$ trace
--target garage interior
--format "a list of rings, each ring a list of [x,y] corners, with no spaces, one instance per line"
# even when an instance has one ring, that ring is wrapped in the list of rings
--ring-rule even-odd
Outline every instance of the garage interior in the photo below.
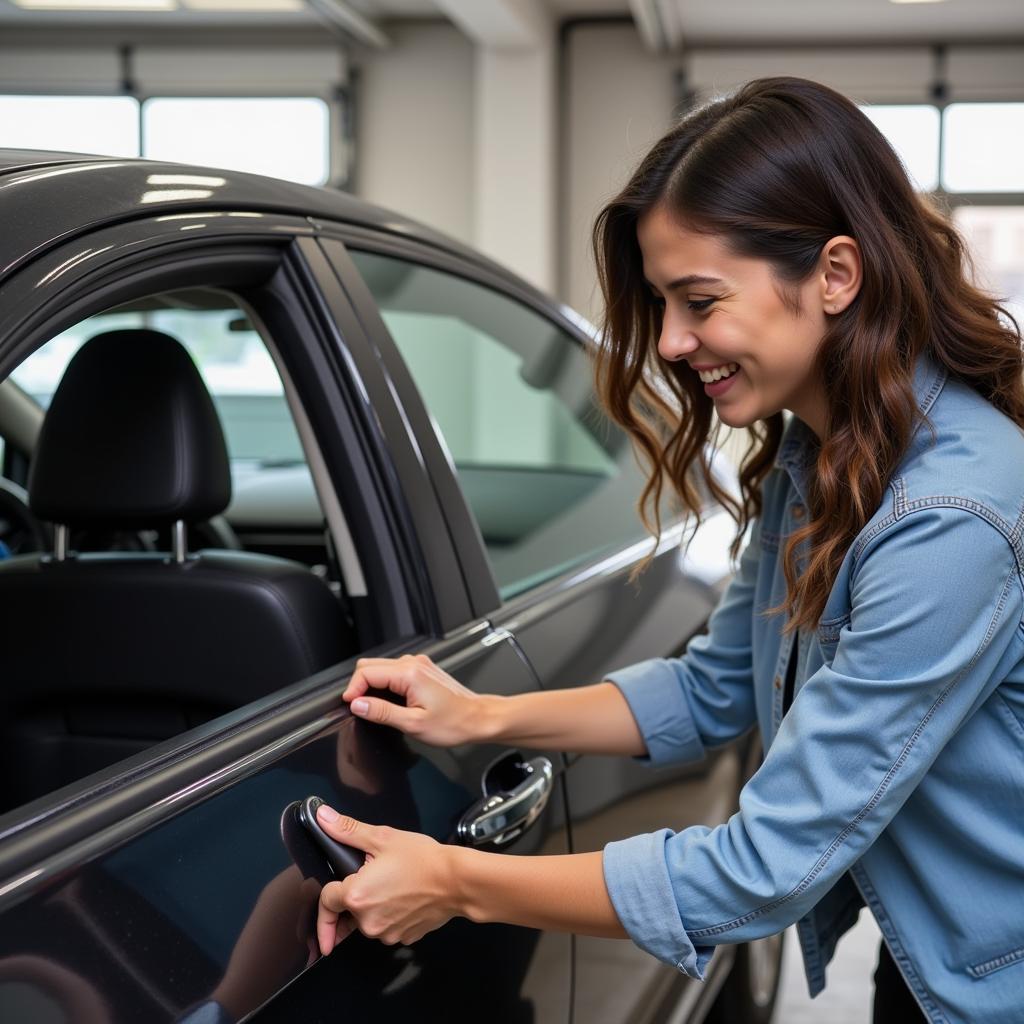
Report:
[[[1024,317],[1024,6],[1017,0],[839,0],[811,5],[799,0],[385,0],[0,0],[0,138],[4,147],[148,157],[249,170],[345,191],[433,227],[491,257],[595,323],[601,315],[589,235],[597,211],[675,116],[752,78],[783,73],[823,81],[864,105],[893,142],[920,187],[950,208],[971,243],[980,280]],[[792,934],[776,1019],[791,1024],[823,1020],[844,1024],[868,1022],[878,931],[867,913],[839,946],[826,991],[811,1004]],[[298,104],[246,108],[243,100]]]

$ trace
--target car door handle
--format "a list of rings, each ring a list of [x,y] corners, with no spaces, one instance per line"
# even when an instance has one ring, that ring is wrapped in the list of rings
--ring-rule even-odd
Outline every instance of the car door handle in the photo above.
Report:
[[[484,796],[464,813],[457,826],[456,836],[461,845],[478,846],[489,844],[503,845],[517,837],[537,819],[546,805],[551,793],[554,775],[552,763],[542,755],[526,761],[516,752],[505,757],[486,774],[484,780]],[[497,770],[507,774],[512,770],[522,779],[510,788],[495,792],[488,792],[489,777]]]

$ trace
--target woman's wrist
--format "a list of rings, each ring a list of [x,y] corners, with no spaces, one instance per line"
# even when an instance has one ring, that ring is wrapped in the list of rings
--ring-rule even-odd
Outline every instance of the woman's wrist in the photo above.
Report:
[[[479,856],[479,851],[467,847],[451,846],[444,846],[449,878],[449,891],[453,916],[463,917],[475,923],[483,923],[479,907],[475,905],[473,895],[475,888],[473,881],[475,858]]]
[[[474,742],[488,742],[499,743],[503,741],[506,730],[508,705],[511,698],[490,694],[483,694],[478,697],[476,712],[469,741]]]

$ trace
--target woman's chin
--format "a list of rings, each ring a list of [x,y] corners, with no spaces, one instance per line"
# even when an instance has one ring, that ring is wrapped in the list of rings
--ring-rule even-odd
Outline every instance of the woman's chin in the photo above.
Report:
[[[734,407],[730,408],[727,404],[723,403],[722,405],[716,405],[715,411],[718,418],[723,424],[731,428],[745,428],[755,423],[756,417],[744,414],[743,410]]]

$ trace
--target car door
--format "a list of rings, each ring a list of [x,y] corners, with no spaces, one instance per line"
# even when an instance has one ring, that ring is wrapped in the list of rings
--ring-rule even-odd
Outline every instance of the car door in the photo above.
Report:
[[[582,325],[521,284],[487,266],[424,246],[347,230],[324,245],[342,276],[358,273],[366,289],[364,319],[376,321],[376,342],[414,426],[426,461],[432,458],[471,594],[491,622],[511,632],[544,687],[565,688],[600,681],[610,670],[650,657],[674,655],[701,629],[728,574],[729,518],[713,506],[684,556],[679,549],[683,526],[671,523],[648,570],[633,584],[629,575],[650,549],[634,509],[644,482],[626,442],[595,408]],[[598,850],[611,840],[668,826],[720,823],[734,811],[747,756],[744,745],[718,752],[701,764],[653,771],[627,759],[586,755],[570,758],[567,779],[574,852]],[[627,943],[579,936],[576,945],[575,1019],[606,1024],[700,1014],[729,968],[732,949],[717,954],[709,985],[699,986]],[[477,401],[469,411],[447,406],[453,380],[469,378],[477,389]],[[498,595],[488,591],[488,576],[497,582]]]
[[[324,863],[309,859],[288,823],[289,805],[313,793],[364,821],[417,830],[449,842],[462,818],[484,795],[513,788],[525,774],[516,752],[486,744],[436,751],[350,716],[339,697],[354,667],[354,657],[0,816],[0,1021],[178,1021],[218,1005],[222,1020],[354,1020],[451,1020],[453,1008],[486,1006],[490,1019],[561,1024],[569,1019],[571,940],[567,936],[456,919],[412,947],[389,947],[354,934],[325,959],[316,954],[312,927]],[[0,283],[5,300],[0,325],[0,375],[70,321],[142,294],[203,285],[235,289],[281,350],[316,438],[323,469],[340,501],[365,578],[365,616],[379,642],[363,652],[379,656],[426,653],[472,689],[511,694],[537,686],[512,637],[469,609],[447,529],[411,436],[344,296],[311,255],[308,223],[302,217],[251,213],[243,206],[224,214],[157,216],[134,210],[28,259]],[[501,849],[517,855],[568,851],[563,787],[557,777],[541,817]],[[89,175],[82,175],[78,201],[88,207]],[[542,751],[559,773],[559,755]]]

